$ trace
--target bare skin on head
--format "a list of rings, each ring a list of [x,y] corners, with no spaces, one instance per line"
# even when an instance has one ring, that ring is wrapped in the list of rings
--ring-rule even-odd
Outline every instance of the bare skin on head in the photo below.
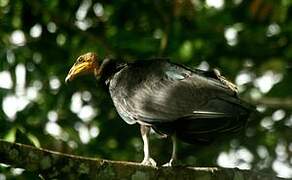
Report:
[[[97,55],[94,53],[91,52],[87,53],[78,57],[76,61],[70,70],[65,80],[66,83],[76,78],[77,76],[85,74],[89,74],[93,73],[97,75],[99,66],[97,60],[98,62]]]

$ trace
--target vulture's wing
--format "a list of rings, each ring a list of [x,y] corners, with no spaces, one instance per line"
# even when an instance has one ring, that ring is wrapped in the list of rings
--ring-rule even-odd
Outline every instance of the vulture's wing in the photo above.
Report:
[[[161,61],[148,61],[132,64],[126,67],[116,74],[111,81],[110,90],[114,103],[121,117],[129,123],[136,121],[147,124],[166,123],[173,122],[180,119],[220,119],[235,117],[249,113],[249,107],[239,99],[237,98],[235,86],[229,82],[216,71],[210,71],[192,70],[176,64],[173,64],[167,61],[159,60]]]

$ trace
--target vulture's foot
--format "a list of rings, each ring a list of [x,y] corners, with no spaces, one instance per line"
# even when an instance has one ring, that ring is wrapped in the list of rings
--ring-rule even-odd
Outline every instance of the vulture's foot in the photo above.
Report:
[[[171,167],[178,166],[180,164],[178,160],[176,159],[172,159],[174,158],[170,159],[171,160],[167,163],[162,166],[164,167]]]
[[[151,158],[147,158],[149,159],[144,159],[141,163],[141,165],[151,166],[156,167],[156,162]]]

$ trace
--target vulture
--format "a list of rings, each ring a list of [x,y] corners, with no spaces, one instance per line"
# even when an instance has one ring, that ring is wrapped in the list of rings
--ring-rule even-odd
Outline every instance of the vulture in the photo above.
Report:
[[[253,109],[251,105],[239,99],[236,85],[230,82],[216,69],[205,71],[197,69],[193,69],[177,64],[171,62],[167,59],[159,58],[140,60],[130,63],[124,63],[118,60],[112,59],[105,59],[101,62],[95,53],[90,52],[83,55],[79,56],[66,77],[65,82],[72,81],[75,77],[85,74],[92,74],[105,83],[109,91],[114,105],[121,118],[128,124],[139,123],[144,147],[144,158],[141,164],[146,165],[156,166],[156,162],[150,157],[149,138],[149,133],[152,128],[157,133],[171,138],[172,142],[172,153],[170,161],[164,166],[173,166],[177,164],[177,139],[191,144],[211,142],[214,139],[223,135],[230,135],[244,128]]]

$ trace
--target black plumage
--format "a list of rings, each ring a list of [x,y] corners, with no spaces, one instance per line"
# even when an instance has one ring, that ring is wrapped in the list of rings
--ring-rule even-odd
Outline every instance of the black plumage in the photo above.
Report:
[[[106,62],[102,67],[104,66],[104,73],[108,77],[102,76],[107,81],[110,93],[116,108],[120,116],[129,124],[139,123],[143,125],[150,125],[157,133],[170,135],[176,133],[177,137],[182,140],[190,143],[204,141],[209,141],[221,134],[230,132],[234,132],[244,127],[252,107],[245,103],[238,98],[236,90],[231,87],[225,79],[220,79],[220,75],[213,71],[192,70],[183,66],[171,63],[165,59],[153,59],[151,60],[143,60],[128,64],[120,65],[113,63]],[[107,70],[112,71],[109,74]]]

